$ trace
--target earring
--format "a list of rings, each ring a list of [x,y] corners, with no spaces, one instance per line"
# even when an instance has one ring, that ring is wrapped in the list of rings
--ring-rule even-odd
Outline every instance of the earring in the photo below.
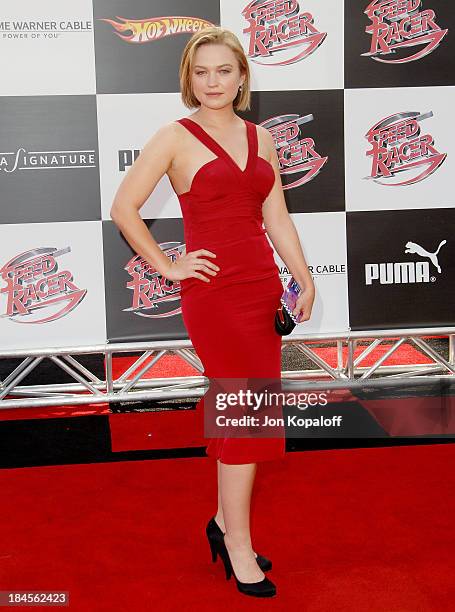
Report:
[[[242,91],[242,85],[239,86],[239,91]]]

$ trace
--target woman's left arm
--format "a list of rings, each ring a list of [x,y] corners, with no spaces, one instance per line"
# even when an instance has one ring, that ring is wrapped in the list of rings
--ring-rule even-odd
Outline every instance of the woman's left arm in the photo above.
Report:
[[[261,139],[267,152],[268,158],[274,170],[275,176],[275,182],[268,196],[263,204],[262,210],[265,228],[277,252],[290,272],[302,289],[293,312],[302,322],[310,318],[315,296],[315,288],[313,280],[305,259],[298,234],[294,224],[288,212],[284,196],[275,145],[269,130],[258,125],[258,129],[262,134]]]

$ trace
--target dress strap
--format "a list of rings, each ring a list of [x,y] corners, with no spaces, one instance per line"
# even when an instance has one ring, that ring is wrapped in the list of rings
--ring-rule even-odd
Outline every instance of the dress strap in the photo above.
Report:
[[[258,153],[258,145],[257,128],[255,124],[245,119],[246,126],[247,124],[249,147],[249,161],[254,163],[257,157]]]
[[[200,125],[188,118],[185,117],[177,120],[177,122],[181,124],[186,128],[199,140],[208,148],[219,157],[224,157],[225,153],[224,149],[212,138],[209,135]]]
[[[256,160],[258,147],[256,129],[256,125],[246,120],[245,119],[248,151],[246,167],[242,170],[234,160],[220,144],[197,123],[187,117],[177,120],[185,127],[199,140],[217,156],[225,160],[227,164],[231,166],[242,178],[246,176],[254,165]]]

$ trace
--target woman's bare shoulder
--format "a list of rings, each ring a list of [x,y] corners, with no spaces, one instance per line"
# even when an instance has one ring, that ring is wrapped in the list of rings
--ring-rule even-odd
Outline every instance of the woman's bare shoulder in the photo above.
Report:
[[[181,136],[183,128],[177,121],[171,121],[161,125],[154,133],[152,137],[159,137],[171,141]]]
[[[272,136],[269,130],[261,125],[255,124],[257,132],[259,145],[262,150],[264,150],[271,154],[275,149],[275,144]]]
[[[157,146],[168,163],[167,170],[172,171],[175,167],[180,165],[182,161],[188,156],[189,144],[187,137],[188,133],[185,127],[176,120],[162,124],[153,135],[149,142],[152,148]]]
[[[151,150],[158,146],[164,155],[172,156],[179,147],[181,145],[184,128],[180,124],[175,121],[170,121],[159,126],[151,135],[146,143],[144,150],[147,151]]]
[[[266,140],[273,141],[272,137],[269,130],[261,125],[257,124],[255,124],[258,133],[258,137],[260,137]]]

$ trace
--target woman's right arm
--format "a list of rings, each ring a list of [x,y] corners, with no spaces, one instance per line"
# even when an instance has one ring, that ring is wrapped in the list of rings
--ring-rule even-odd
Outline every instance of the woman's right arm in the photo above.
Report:
[[[212,252],[203,249],[181,256],[176,262],[172,262],[161,249],[138,212],[153,191],[158,182],[167,171],[172,163],[176,150],[179,145],[177,127],[171,123],[158,129],[146,144],[142,151],[127,173],[116,192],[110,212],[110,216],[135,252],[146,260],[163,276],[171,280],[180,280],[192,276],[210,282],[206,277],[195,270],[200,269],[212,275],[217,273],[212,271],[220,269],[211,262],[203,259],[198,256],[203,254],[217,257]]]

